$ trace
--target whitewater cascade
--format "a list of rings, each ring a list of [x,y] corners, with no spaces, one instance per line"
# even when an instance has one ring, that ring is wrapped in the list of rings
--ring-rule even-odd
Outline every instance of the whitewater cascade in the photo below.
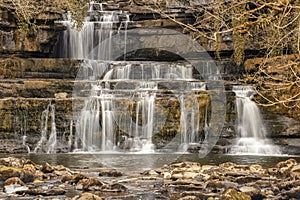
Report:
[[[53,104],[49,103],[46,109],[42,112],[41,125],[41,137],[37,144],[37,145],[34,150],[34,153],[56,153],[57,143],[56,123],[55,122],[55,107]],[[48,124],[49,116],[51,117],[51,122],[49,138],[48,135]]]
[[[186,151],[190,143],[199,143],[200,126],[199,121],[201,117],[199,99],[199,95],[194,94],[187,99],[186,94],[206,90],[206,84],[193,78],[193,67],[187,64],[167,63],[156,64],[148,62],[147,64],[140,63],[110,62],[112,58],[112,49],[114,41],[113,36],[121,29],[125,30],[123,35],[118,36],[123,43],[124,55],[126,54],[126,29],[130,21],[128,13],[115,11],[104,11],[101,3],[90,2],[86,19],[81,30],[76,30],[71,14],[66,15],[64,21],[59,22],[68,28],[61,36],[59,54],[62,57],[85,59],[77,77],[78,82],[90,83],[89,89],[81,94],[81,89],[75,90],[74,97],[85,97],[86,99],[83,106],[74,122],[76,132],[69,137],[68,148],[77,151],[114,151],[153,152],[156,148],[152,142],[153,136],[158,133],[165,122],[164,116],[158,115],[159,107],[156,103],[166,92],[166,87],[171,94],[169,98],[176,98],[180,103],[181,118],[176,151]],[[203,62],[203,74],[210,74],[210,63]],[[79,88],[85,88],[79,83]]]
[[[63,25],[68,29],[63,32],[60,38],[60,42],[59,48],[57,54],[61,57],[80,59],[105,60],[111,60],[112,43],[113,43],[112,37],[116,32],[116,26],[122,27],[126,30],[128,25],[129,19],[129,15],[124,12],[108,11],[104,11],[101,3],[90,2],[89,6],[83,27],[79,30],[76,29],[76,23],[72,20],[72,16],[69,12],[64,16],[64,20],[57,22]],[[124,37],[126,43],[126,34]]]
[[[270,139],[267,139],[267,132],[265,127],[263,123],[259,108],[251,99],[255,92],[250,86],[233,86],[233,90],[236,95],[236,104],[237,114],[236,131],[238,135],[237,141],[235,145],[231,148],[230,153],[233,154],[259,154],[268,155],[281,154],[279,147],[275,146]]]
[[[156,102],[165,90],[160,88],[167,85],[167,89],[177,96],[180,103],[181,114],[180,121],[180,129],[178,133],[180,137],[176,151],[186,151],[190,143],[199,143],[199,122],[201,113],[199,111],[199,97],[195,94],[187,98],[186,92],[202,91],[206,90],[206,86],[204,82],[187,82],[187,80],[194,80],[192,76],[192,66],[184,64],[166,64],[168,63],[154,64],[150,63],[130,64],[120,63],[110,69],[106,65],[105,69],[109,69],[103,78],[97,85],[93,85],[90,91],[90,95],[79,115],[76,126],[77,137],[80,138],[74,146],[80,147],[78,150],[89,151],[127,151],[148,153],[154,151],[155,147],[151,140],[154,134],[159,133],[161,127],[165,122],[158,117],[159,108]],[[122,130],[122,134],[115,129]],[[182,88],[179,87],[180,84],[185,86]],[[89,63],[100,61],[88,61]],[[90,67],[98,65],[90,65]]]

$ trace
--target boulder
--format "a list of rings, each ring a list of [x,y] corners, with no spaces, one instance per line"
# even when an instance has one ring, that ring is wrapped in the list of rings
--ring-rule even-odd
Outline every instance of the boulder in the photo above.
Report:
[[[101,191],[108,192],[126,192],[127,190],[127,188],[123,185],[119,183],[115,183],[108,185],[109,184],[105,185],[104,184],[101,188]]]
[[[101,191],[102,187],[102,186],[107,185],[103,182],[102,182],[99,180],[95,178],[91,178],[87,179],[83,179],[78,182],[75,188],[78,190],[91,191]]]
[[[94,194],[86,192],[87,193],[82,193],[82,194],[71,199],[74,200],[101,200],[103,199],[98,196]]]
[[[239,193],[236,189],[232,188],[228,188],[221,196],[221,199],[226,200],[251,200],[251,199],[250,195],[240,192]]]
[[[48,163],[46,162],[42,167],[41,171],[44,173],[50,173],[54,172],[55,168]]]
[[[4,181],[9,178],[14,177],[20,177],[21,172],[22,170],[21,168],[17,168],[9,167],[3,166],[5,167],[1,167],[0,170],[0,181]]]
[[[52,188],[45,190],[42,188],[35,189],[31,189],[24,191],[20,191],[16,192],[17,194],[22,195],[31,195],[38,196],[36,195],[47,196],[54,196],[63,195],[67,192],[62,188],[58,187],[52,187]]]
[[[122,176],[123,174],[122,172],[115,169],[110,169],[102,168],[104,169],[100,169],[99,176],[103,176],[116,177]]]
[[[88,179],[88,177],[82,174],[78,173],[79,174],[75,174],[71,176],[72,175],[66,175],[62,177],[61,182],[65,183],[76,184],[81,180],[86,179]]]
[[[5,181],[4,185],[14,185],[25,186],[25,184],[20,178],[16,177],[11,177],[13,178],[9,178],[6,180]]]

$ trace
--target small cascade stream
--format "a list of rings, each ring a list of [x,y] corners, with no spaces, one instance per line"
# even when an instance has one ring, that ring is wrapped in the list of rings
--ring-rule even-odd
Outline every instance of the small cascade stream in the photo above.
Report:
[[[50,102],[46,109],[42,112],[41,127],[41,137],[36,146],[33,152],[36,153],[56,153],[57,143],[56,123],[55,122],[55,106],[52,104]],[[49,126],[48,121],[49,121],[49,117],[51,118],[50,131],[50,132],[48,135],[49,130]],[[48,136],[49,134],[49,138]]]
[[[267,132],[265,127],[263,123],[259,108],[251,99],[255,92],[250,86],[233,86],[233,90],[236,95],[236,103],[237,115],[236,130],[238,137],[236,144],[231,148],[230,153],[233,154],[253,154],[272,155],[281,154],[279,147],[275,146],[270,139],[267,139]]]

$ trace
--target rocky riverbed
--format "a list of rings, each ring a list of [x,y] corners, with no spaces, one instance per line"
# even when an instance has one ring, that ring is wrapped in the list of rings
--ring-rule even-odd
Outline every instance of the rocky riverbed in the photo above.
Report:
[[[99,168],[77,167],[71,169],[61,165],[53,166],[47,163],[40,165],[34,163],[30,160],[24,158],[8,157],[0,159],[0,199],[81,199],[165,199],[179,199],[183,200],[192,199],[250,199],[300,199],[300,165],[296,160],[292,159],[280,162],[271,167],[263,167],[259,164],[251,165],[240,165],[230,162],[226,162],[219,165],[201,165],[201,163],[191,162],[184,162],[165,165],[160,168],[143,171],[139,174],[128,174],[115,169]]]

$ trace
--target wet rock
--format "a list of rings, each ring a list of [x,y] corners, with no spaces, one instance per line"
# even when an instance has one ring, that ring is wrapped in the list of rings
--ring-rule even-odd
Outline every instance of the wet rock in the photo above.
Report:
[[[250,195],[245,194],[237,191],[236,189],[231,188],[227,189],[221,196],[221,199],[228,200],[251,200],[251,199]]]
[[[123,173],[115,169],[100,169],[99,176],[105,176],[114,177],[118,177],[123,175]]]
[[[295,166],[291,169],[290,176],[296,179],[300,179],[300,164],[299,164]]]
[[[20,178],[16,177],[11,177],[13,178],[9,178],[6,180],[5,181],[4,185],[14,185],[25,186],[25,184]]]
[[[278,186],[279,189],[282,190],[290,190],[292,188],[300,186],[300,180],[294,180],[292,181],[282,181]]]
[[[35,195],[50,196],[54,196],[63,195],[67,192],[62,188],[58,187],[52,187],[52,188],[45,190],[42,188],[34,189],[30,189],[26,191],[17,191],[16,193],[20,195],[32,195],[37,196]]]
[[[101,191],[108,192],[126,192],[127,190],[127,188],[123,185],[119,183],[113,183],[115,184],[107,185],[109,184],[105,185],[104,184],[101,188]]]
[[[287,196],[289,200],[290,199],[300,199],[300,186],[293,188],[290,190],[282,193],[283,196]]]
[[[265,195],[261,193],[260,189],[253,187],[245,186],[243,186],[238,189],[243,193],[250,195],[251,199],[255,199],[257,200],[266,198],[266,196]]]
[[[273,176],[277,176],[279,172],[278,168],[268,168],[267,170],[268,174]]]
[[[101,200],[103,199],[98,196],[94,194],[90,193],[86,193],[88,192],[82,194],[79,196],[75,196],[77,197],[72,198],[72,200]]]
[[[292,168],[296,165],[297,165],[297,161],[294,159],[291,159],[277,163],[276,167],[279,168],[279,172],[281,175],[288,176]]]
[[[21,180],[17,177],[13,177],[11,178],[10,178],[5,181],[3,191],[6,193],[10,193],[8,194],[14,193],[18,191],[23,191],[28,190],[28,188],[22,180]]]
[[[46,162],[42,167],[41,171],[44,173],[50,173],[54,172],[55,168],[48,163]]]
[[[9,178],[14,177],[20,177],[21,171],[23,169],[17,168],[9,167],[3,166],[5,167],[1,167],[0,170],[0,181],[4,181]]]
[[[191,162],[180,162],[182,163],[178,163],[172,164],[171,163],[170,168],[181,168],[181,169],[183,168],[195,171],[199,170],[200,172],[201,168],[201,165],[199,163]]]
[[[23,168],[24,164],[33,164],[32,161],[28,160],[24,158],[8,157],[6,158],[0,158],[0,165],[3,165],[8,167],[19,168]]]
[[[78,182],[75,188],[78,190],[91,191],[99,191],[101,190],[102,186],[107,185],[103,182],[102,182],[99,180],[95,178],[91,178],[87,179],[83,179]]]
[[[154,170],[147,170],[141,173],[143,175],[153,176],[157,176],[159,174]]]
[[[215,191],[213,192],[218,191],[224,189],[226,186],[224,184],[217,180],[210,180],[212,181],[208,181],[206,184],[206,187],[204,187],[210,191]]]
[[[203,165],[201,168],[201,173],[205,173],[210,171],[212,169],[216,167],[212,165]]]
[[[249,173],[242,172],[236,171],[231,171],[224,173],[225,176],[240,177],[249,175]]]
[[[294,159],[288,159],[288,160],[277,163],[276,166],[278,168],[287,167],[291,167],[297,165],[297,161]]]
[[[235,183],[236,182],[240,184],[243,184],[256,181],[262,178],[258,177],[259,176],[246,176],[244,177],[239,177],[235,179]]]
[[[194,196],[199,198],[200,199],[207,199],[211,198],[213,199],[217,199],[221,196],[219,194],[215,193],[205,193],[201,191],[185,191],[184,193],[183,191],[181,195],[184,196]]]
[[[26,183],[31,182],[32,182],[36,179],[36,175],[30,171],[26,170],[22,170],[20,174],[20,179]]]
[[[196,196],[187,196],[183,197],[177,200],[201,200]]]
[[[227,170],[231,170],[237,165],[234,163],[230,162],[226,162],[219,165],[219,167],[220,167]]]
[[[62,177],[61,182],[65,183],[76,184],[81,180],[86,179],[88,179],[88,177],[82,174],[76,174],[74,175],[66,175]]]
[[[30,172],[33,174],[37,173],[36,172],[36,167],[32,164],[25,164],[23,168],[23,170]]]
[[[172,173],[167,172],[163,173],[163,178],[166,179],[171,179],[172,175],[170,174]]]
[[[184,172],[183,174],[183,178],[186,179],[192,179],[196,178],[199,174],[195,172]]]
[[[256,173],[260,173],[264,172],[264,171],[261,165],[255,164],[257,165],[251,165],[250,167],[250,171]]]

